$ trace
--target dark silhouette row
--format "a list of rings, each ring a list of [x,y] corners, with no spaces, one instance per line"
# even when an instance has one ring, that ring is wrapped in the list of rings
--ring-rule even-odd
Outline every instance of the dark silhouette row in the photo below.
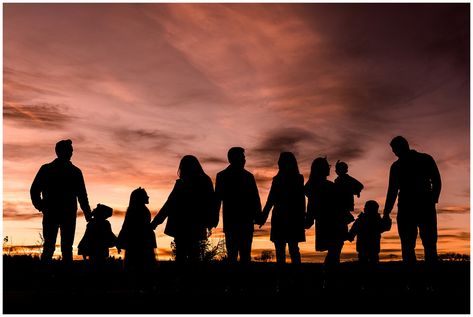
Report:
[[[379,213],[379,204],[373,200],[367,200],[363,211],[356,220],[350,212],[354,211],[354,196],[359,197],[364,185],[348,174],[348,164],[337,160],[336,169],[337,177],[334,182],[327,179],[330,173],[330,165],[325,157],[317,157],[312,162],[308,181],[304,185],[304,177],[299,171],[297,160],[292,152],[281,152],[278,162],[279,172],[274,176],[266,203],[263,209],[254,175],[245,169],[245,150],[240,147],[233,147],[228,152],[229,166],[217,174],[215,187],[195,156],[186,155],[180,161],[176,183],[165,203],[153,219],[148,208],[149,198],[144,188],[137,188],[131,194],[123,225],[117,237],[113,234],[108,220],[114,210],[100,203],[91,211],[81,170],[70,162],[73,151],[71,140],[61,140],[56,145],[57,159],[42,166],[34,179],[30,192],[33,205],[43,213],[44,250],[41,259],[46,263],[51,261],[58,232],[60,228],[62,260],[66,263],[71,263],[78,201],[88,224],[83,238],[79,244],[79,254],[98,264],[109,256],[109,248],[115,246],[120,251],[125,250],[125,268],[132,280],[143,284],[155,267],[156,238],[153,230],[167,219],[164,233],[174,238],[176,257],[183,279],[201,259],[201,243],[218,224],[221,206],[228,265],[228,291],[247,282],[244,277],[250,263],[254,228],[255,223],[261,228],[266,222],[272,209],[270,240],[274,243],[278,270],[278,282],[284,281],[288,274],[286,264],[286,245],[291,259],[291,272],[296,275],[301,259],[298,243],[306,240],[305,231],[315,225],[315,251],[327,251],[324,263],[323,286],[328,288],[334,284],[344,242],[355,238],[363,284],[367,284],[379,261],[381,233],[391,229],[390,213],[398,198],[397,224],[408,285],[412,281],[415,263],[415,245],[418,229],[423,244],[429,277],[431,282],[437,260],[437,229],[435,205],[440,195],[441,181],[436,163],[430,155],[411,150],[406,139],[398,135],[390,142],[391,147],[398,160],[392,163],[383,217]],[[354,221],[349,231],[347,226]]]

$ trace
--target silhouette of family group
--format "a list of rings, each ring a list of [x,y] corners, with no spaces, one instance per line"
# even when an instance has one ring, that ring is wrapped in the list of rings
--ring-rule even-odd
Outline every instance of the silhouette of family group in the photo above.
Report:
[[[148,208],[149,198],[145,189],[140,187],[132,191],[124,221],[118,236],[113,233],[108,218],[112,216],[113,209],[101,203],[91,211],[82,171],[71,162],[73,149],[71,140],[60,140],[55,147],[57,158],[39,169],[30,189],[32,203],[42,214],[44,245],[41,260],[46,264],[52,262],[57,236],[60,230],[62,259],[65,264],[72,263],[78,201],[87,222],[86,231],[78,246],[78,254],[95,263],[102,263],[109,255],[109,248],[116,247],[118,251],[125,250],[124,267],[133,281],[145,284],[156,265],[155,251],[157,244],[154,230],[167,219],[163,233],[174,238],[176,263],[182,272],[202,261],[202,242],[219,222],[221,208],[228,267],[228,290],[244,283],[251,260],[254,225],[264,226],[272,209],[270,239],[275,246],[278,281],[283,281],[287,273],[286,246],[289,250],[291,272],[297,273],[302,260],[298,243],[306,241],[306,231],[315,225],[315,251],[327,251],[324,262],[322,288],[331,288],[337,275],[343,243],[355,240],[363,286],[371,280],[378,264],[382,232],[391,230],[392,222],[390,216],[397,198],[398,203],[397,226],[400,239],[407,286],[414,280],[416,263],[415,247],[418,233],[424,248],[426,271],[432,282],[437,260],[437,222],[436,209],[441,189],[440,173],[434,160],[430,155],[412,150],[404,137],[396,136],[390,143],[393,152],[398,158],[390,168],[389,181],[383,215],[379,211],[379,203],[368,199],[356,220],[352,214],[354,210],[354,196],[359,197],[364,187],[361,182],[348,174],[348,163],[337,161],[335,169],[337,176],[334,182],[328,179],[331,167],[326,157],[317,157],[312,162],[308,180],[304,184],[304,176],[300,173],[296,157],[292,152],[280,152],[277,174],[273,178],[266,204],[262,207],[255,176],[245,168],[245,150],[241,147],[231,147],[227,154],[229,165],[216,175],[215,190],[212,180],[205,172],[196,156],[186,154],[179,163],[178,178],[164,205],[153,218]]]

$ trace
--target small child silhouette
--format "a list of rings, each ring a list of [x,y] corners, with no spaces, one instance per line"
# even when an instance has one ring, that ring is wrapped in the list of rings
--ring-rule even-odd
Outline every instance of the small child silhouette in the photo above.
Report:
[[[84,260],[88,257],[90,260],[97,261],[102,261],[108,258],[109,254],[109,248],[116,246],[117,238],[113,232],[110,223],[107,219],[112,215],[113,211],[111,207],[102,204],[98,204],[96,208],[92,212],[92,218],[87,225],[85,233],[78,246],[78,254],[83,256]]]
[[[377,202],[373,200],[369,200],[365,204],[364,210],[358,217],[349,231],[349,240],[352,241],[357,237],[356,245],[356,249],[358,253],[358,258],[360,266],[363,287],[367,286],[365,284],[370,282],[371,278],[370,279],[367,272],[372,272],[371,277],[373,278],[379,262],[380,245],[381,237],[381,233],[390,230],[392,223],[390,217],[382,218],[378,212],[379,206]]]
[[[347,223],[351,223],[354,219],[351,213],[354,209],[354,194],[359,198],[360,194],[364,187],[362,183],[348,174],[348,165],[344,162],[337,160],[336,167],[335,171],[338,176],[334,181],[338,188],[340,193],[340,202],[344,211],[347,212]]]

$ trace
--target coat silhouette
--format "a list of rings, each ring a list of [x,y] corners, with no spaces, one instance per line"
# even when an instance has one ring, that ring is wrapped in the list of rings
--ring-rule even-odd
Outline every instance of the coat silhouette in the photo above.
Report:
[[[349,234],[349,240],[352,241],[356,236],[356,249],[358,253],[359,277],[361,280],[361,289],[372,288],[377,280],[379,257],[381,241],[381,234],[386,231],[390,230],[392,224],[390,218],[381,218],[378,212],[379,206],[377,202],[373,200],[370,200],[365,203],[364,211],[357,218],[350,229]]]
[[[92,218],[87,225],[85,233],[78,246],[78,254],[83,256],[84,258],[88,257],[92,260],[102,260],[109,257],[109,248],[116,246],[117,242],[117,238],[113,232],[110,223],[107,218],[111,217],[113,212],[112,208],[102,204],[98,204],[96,208],[92,212]]]
[[[278,161],[279,169],[278,173],[273,179],[267,201],[263,210],[263,218],[260,225],[263,225],[272,209],[270,240],[275,243],[277,259],[278,262],[285,263],[285,252],[286,244],[289,243],[289,247],[292,263],[300,263],[300,254],[298,246],[298,242],[305,242],[305,207],[304,178],[299,172],[296,159],[293,153],[289,152],[282,152]]]
[[[148,270],[155,262],[155,255],[154,250],[157,246],[155,235],[151,225],[151,213],[145,204],[149,204],[149,198],[145,190],[141,187],[136,189],[131,193],[129,205],[126,212],[125,218],[118,236],[117,249],[125,249],[125,257],[124,264],[126,269],[133,270]]]
[[[175,238],[176,248],[176,260],[197,260],[200,254],[199,243],[201,241],[207,239],[207,231],[218,224],[218,208],[212,181],[209,176],[205,174],[197,158],[191,155],[186,155],[181,160],[179,170],[179,178],[175,183],[174,187],[167,200],[152,222],[154,228],[161,223],[167,218],[167,222],[165,228],[164,233]]]
[[[258,190],[255,179],[252,173],[244,169],[245,162],[244,149],[239,147],[233,147],[228,152],[228,157],[230,164],[227,168],[217,174],[216,179],[216,193],[218,203],[222,202],[223,230],[225,235],[228,258],[229,261],[236,261],[240,253],[240,261],[247,262],[251,262],[251,246],[253,237],[254,225],[261,218],[261,204]]]
[[[305,187],[305,192],[308,199],[306,228],[310,228],[313,224],[315,219],[315,239],[317,251],[328,251],[324,261],[324,272],[323,287],[332,287],[334,284],[334,280],[340,259],[341,250],[348,233],[348,228],[346,220],[346,212],[342,207],[340,203],[340,194],[336,185],[327,178],[330,173],[330,166],[326,158],[318,157],[312,162],[310,175]]]
[[[63,261],[72,262],[73,255],[72,248],[75,232],[77,212],[77,202],[78,200],[87,222],[91,216],[91,212],[84,180],[81,170],[70,162],[73,153],[72,140],[62,140],[56,143],[55,151],[58,157],[50,163],[42,165],[35,177],[30,189],[30,194],[32,202],[35,208],[43,213],[43,231],[44,243],[43,252],[41,258],[44,261],[50,261],[54,253],[57,236],[59,229],[61,237],[61,251]]]
[[[382,218],[378,212],[379,206],[376,201],[371,200],[366,202],[364,209],[364,212],[360,213],[355,221],[349,231],[349,239],[352,240],[356,237],[356,249],[360,257],[368,260],[377,262],[379,258],[382,231],[383,232],[391,230],[391,221],[387,218]]]

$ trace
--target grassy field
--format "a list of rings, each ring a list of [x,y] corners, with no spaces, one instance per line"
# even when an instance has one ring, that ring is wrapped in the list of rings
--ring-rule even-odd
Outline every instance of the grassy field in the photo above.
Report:
[[[28,256],[3,256],[3,313],[38,314],[87,314],[91,313],[124,314],[144,313],[153,314],[241,314],[245,313],[260,314],[361,314],[405,314],[470,314],[470,261],[442,261],[439,265],[438,277],[434,292],[426,291],[422,280],[422,262],[419,263],[419,281],[412,290],[406,290],[400,262],[381,262],[373,289],[361,290],[357,262],[345,262],[341,264],[337,282],[333,289],[327,290],[322,288],[322,265],[318,263],[302,263],[298,278],[280,291],[276,290],[276,268],[274,262],[254,262],[244,277],[232,275],[239,282],[246,281],[242,288],[229,293],[225,291],[228,280],[227,268],[223,262],[208,263],[186,272],[192,278],[181,280],[177,278],[175,262],[169,261],[160,262],[158,269],[145,280],[154,287],[143,292],[132,285],[123,270],[121,260],[109,260],[103,273],[97,273],[83,261],[75,261],[67,271],[56,261],[49,270],[42,268],[39,259]]]

